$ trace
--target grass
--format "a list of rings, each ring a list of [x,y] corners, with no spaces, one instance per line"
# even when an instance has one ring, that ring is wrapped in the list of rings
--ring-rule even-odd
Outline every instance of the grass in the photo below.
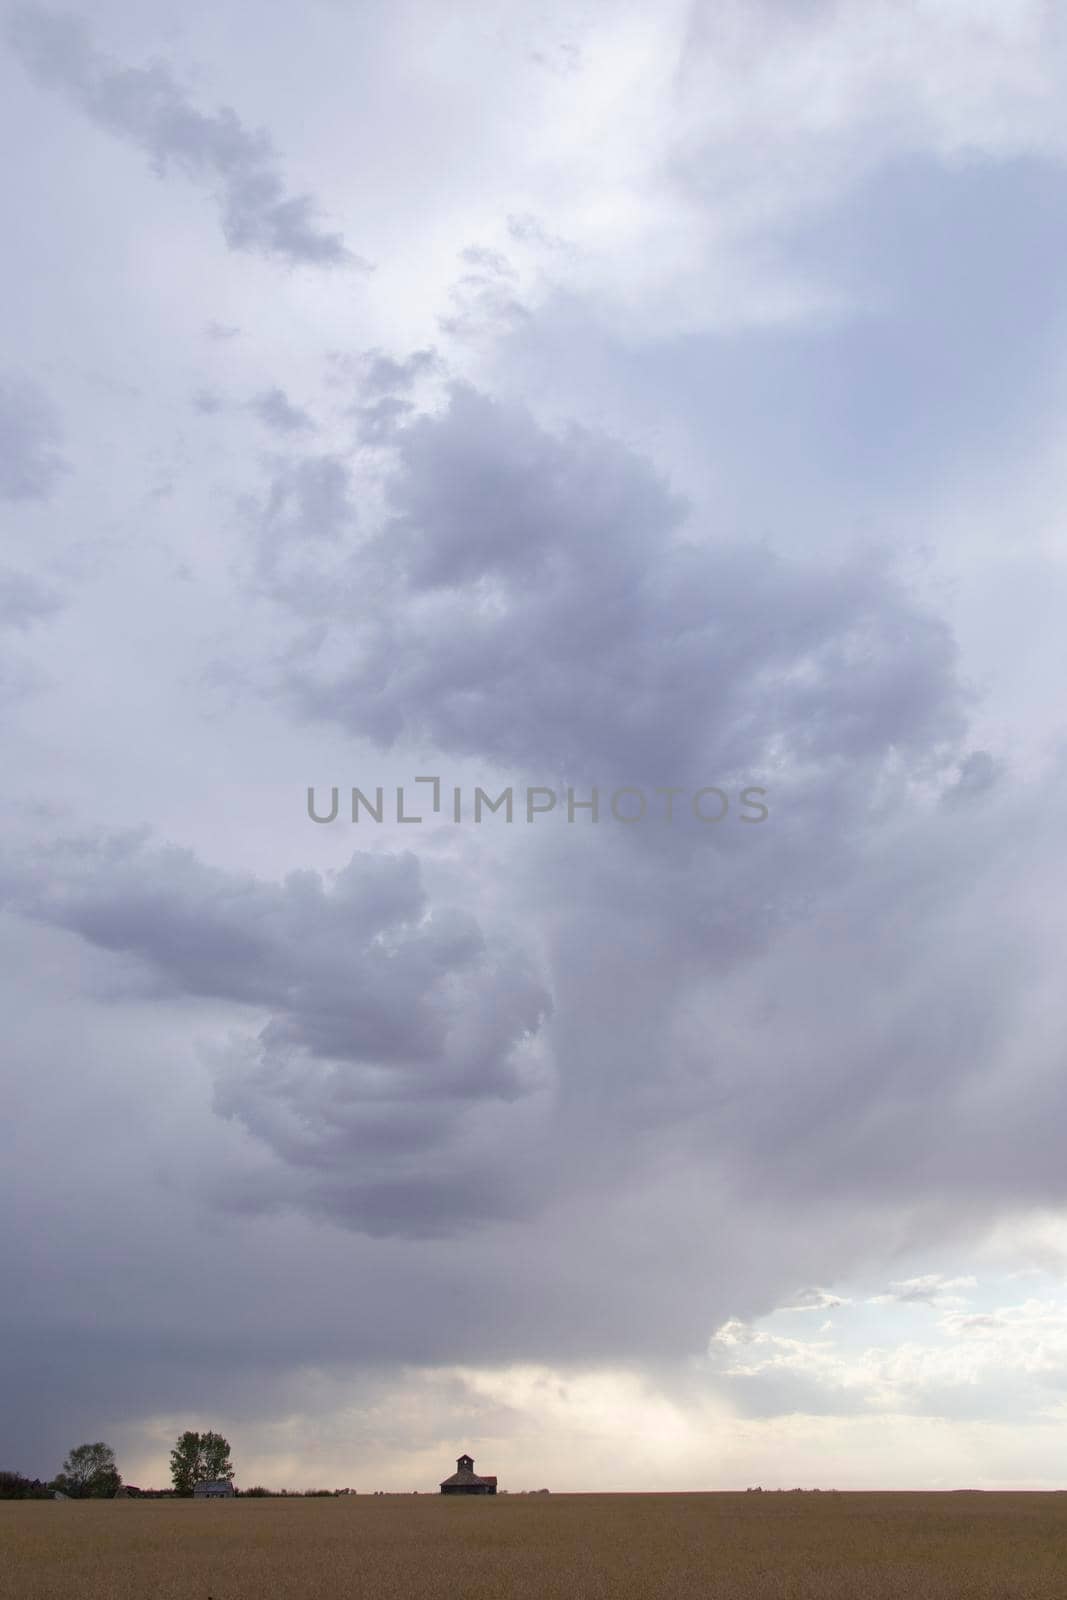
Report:
[[[4,1600],[447,1600],[785,1600],[1064,1600],[1067,1595],[1067,1494],[744,1493],[470,1498],[413,1497],[211,1501],[20,1502],[0,1504],[0,1593]]]

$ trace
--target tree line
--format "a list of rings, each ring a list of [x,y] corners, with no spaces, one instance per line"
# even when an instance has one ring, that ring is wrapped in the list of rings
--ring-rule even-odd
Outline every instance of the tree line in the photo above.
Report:
[[[113,1449],[103,1441],[78,1445],[69,1452],[59,1473],[50,1481],[31,1479],[13,1471],[0,1471],[0,1499],[53,1498],[58,1493],[72,1499],[112,1498],[123,1485]],[[231,1481],[234,1475],[229,1442],[220,1433],[210,1430],[203,1433],[188,1430],[181,1434],[170,1454],[172,1493],[180,1497],[190,1497],[198,1483],[220,1480]]]

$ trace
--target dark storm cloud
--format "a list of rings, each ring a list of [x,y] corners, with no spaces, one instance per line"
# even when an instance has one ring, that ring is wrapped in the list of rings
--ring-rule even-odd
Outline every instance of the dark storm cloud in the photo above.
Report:
[[[348,250],[340,233],[323,232],[316,226],[317,206],[310,195],[287,195],[276,153],[266,132],[247,130],[232,109],[225,107],[209,115],[196,109],[164,63],[144,68],[129,68],[96,50],[83,19],[30,4],[17,5],[8,18],[7,39],[38,84],[65,94],[94,124],[146,151],[160,176],[173,171],[212,188],[220,205],[224,236],[230,249],[272,256],[295,265],[332,266],[368,266]]]
[[[330,506],[301,515],[309,539],[337,531],[332,583],[279,585],[278,596],[297,608],[308,593],[332,595],[331,659],[350,655],[350,665],[328,672],[311,656],[291,666],[290,689],[305,710],[387,743],[403,734],[429,740],[445,750],[587,779],[670,783],[796,764],[881,761],[891,752],[919,760],[960,733],[963,702],[954,678],[954,646],[942,622],[923,608],[875,554],[841,563],[798,561],[707,535],[647,463],[609,438],[575,427],[560,436],[540,428],[529,414],[457,385],[443,414],[421,417],[397,435],[396,466],[385,486],[391,515],[379,535],[355,541]],[[273,563],[278,517],[302,499],[291,466],[273,482],[261,509],[260,559]],[[290,578],[301,571],[300,539],[289,539]],[[309,457],[301,468],[316,484],[324,466]],[[357,603],[368,592],[378,596],[373,609]],[[342,466],[333,464],[330,481],[339,487]]]
[[[97,947],[134,959],[153,992],[227,1001],[271,1014],[257,1035],[230,1047],[219,1064],[218,1110],[241,1121],[295,1170],[308,1172],[315,1201],[370,1231],[424,1231],[448,1226],[457,1216],[484,1217],[494,1201],[492,1177],[470,1170],[470,1151],[462,1148],[465,1117],[488,1102],[517,1100],[530,1088],[515,1051],[541,1027],[548,1000],[528,958],[499,931],[491,949],[474,919],[464,911],[428,908],[415,857],[356,855],[328,886],[315,872],[293,873],[280,885],[207,868],[188,850],[148,850],[135,835],[69,843],[5,867],[0,895],[24,915],[73,932]]]
[[[48,398],[36,383],[19,376],[0,374],[0,497],[12,500],[44,500],[49,496],[66,469],[58,448],[61,440],[61,430],[58,415]]]
[[[400,738],[542,781],[577,785],[721,783],[730,776],[767,785],[773,816],[761,830],[639,827],[546,833],[514,867],[511,890],[547,935],[554,1001],[555,1143],[534,1157],[558,1194],[578,1193],[593,1215],[670,1148],[683,1172],[711,1166],[739,1199],[757,1178],[764,1192],[809,1203],[866,1197],[890,1214],[940,1171],[970,1208],[1025,1181],[1003,1137],[1005,1106],[988,1123],[967,1104],[975,1079],[1006,1084],[1040,1024],[1026,948],[997,839],[1035,823],[1042,800],[994,779],[996,762],[961,745],[968,707],[949,630],[874,551],[841,562],[740,547],[706,531],[647,464],[623,446],[581,428],[552,434],[524,411],[458,386],[445,409],[400,431],[378,531],[336,517],[326,543],[307,529],[285,543],[292,566],[273,592],[302,628],[281,666],[281,685],[304,713],[387,744]],[[274,515],[292,466],[259,505],[261,549],[274,550]],[[1035,1196],[1058,1191],[1054,1163],[1042,1156],[1023,1185]],[[872,1009],[872,973],[895,975]],[[950,1136],[955,1117],[971,1128],[965,1146]],[[1042,1078],[1040,1049],[1024,1069]]]
[[[292,1207],[333,1217],[364,1233],[405,1237],[356,1239],[348,1256],[324,1240],[318,1268],[293,1257],[245,1265],[233,1286],[232,1244],[195,1242],[195,1276],[218,1283],[218,1347],[210,1372],[189,1379],[188,1394],[222,1399],[228,1349],[268,1407],[272,1368],[311,1361],[623,1361],[681,1357],[726,1316],[780,1305],[782,1282],[821,1281],[876,1252],[970,1225],[1005,1202],[1062,1195],[1062,1094],[1054,1054],[1031,1051],[1022,966],[1039,987],[1050,975],[1002,959],[1023,940],[1059,791],[1023,807],[989,794],[957,821],[935,804],[925,834],[899,792],[888,808],[850,791],[842,821],[863,837],[843,850],[833,827],[792,829],[767,858],[562,844],[511,875],[509,902],[546,935],[554,987],[553,1088],[545,1095],[436,1095],[437,1071],[450,1089],[447,1055],[421,1078],[388,1063],[396,1104],[371,1092],[361,1059],[314,1055],[344,1027],[347,1049],[378,1023],[363,982],[369,929],[384,929],[404,963],[423,901],[411,859],[361,863],[343,896],[307,873],[276,886],[208,870],[186,854],[153,853],[129,839],[62,847],[7,873],[9,902],[108,951],[136,953],[169,991],[263,1006],[283,1027],[221,1053],[217,1104],[280,1159],[267,1168],[221,1176],[210,1153],[197,1180],[201,1200],[232,1213]],[[76,1303],[72,1263],[106,1252],[112,1215],[67,1225],[46,1251],[58,1304]],[[123,1293],[142,1285],[142,1323],[169,1327],[181,1304],[179,1285],[163,1286],[153,1230],[145,1228],[140,1261],[122,1260]],[[140,1381],[109,1364],[93,1394],[121,1408]],[[1026,878],[994,846],[1003,837],[1024,838],[1037,859]],[[807,887],[813,902],[767,924],[764,905]],[[508,990],[494,937],[499,978],[480,992],[506,1011]],[[426,991],[397,971],[390,994],[420,1003]],[[339,1301],[338,1270],[359,1286],[349,1314]],[[455,995],[464,1017],[479,1010],[477,985]],[[384,1037],[406,1040],[415,1024],[396,1017]],[[357,888],[365,906],[357,917],[345,906]],[[20,1340],[37,1335],[20,1311]]]
[[[757,1174],[766,1192],[818,1204],[830,1193],[898,1205],[903,1152],[935,1162],[953,1108],[976,1072],[996,1072],[1019,993],[1012,935],[969,941],[948,973],[916,954],[951,937],[970,890],[969,850],[995,827],[981,783],[966,811],[935,804],[982,764],[956,749],[965,711],[949,633],[881,560],[788,559],[702,534],[684,503],[628,448],[584,429],[547,432],[528,413],[459,386],[442,412],[421,417],[399,435],[378,527],[356,515],[361,469],[344,455],[299,455],[275,465],[266,495],[244,508],[256,542],[258,581],[300,625],[281,667],[285,691],[313,716],[385,742],[401,736],[548,781],[563,770],[576,784],[766,782],[772,794],[773,820],[740,836],[688,827],[546,834],[508,867],[503,899],[543,934],[553,999],[548,1094],[532,1097],[514,1051],[538,1031],[548,1000],[507,937],[486,944],[466,911],[424,917],[413,868],[374,866],[389,892],[375,916],[349,910],[370,869],[353,865],[329,893],[313,873],[264,887],[211,872],[190,858],[118,848],[54,856],[19,904],[109,950],[134,953],[179,992],[264,1008],[271,1021],[218,1060],[217,1109],[240,1120],[280,1161],[229,1185],[230,1205],[294,1204],[325,1211],[364,1231],[417,1232],[523,1214],[573,1198],[597,1239],[625,1185],[646,1183],[670,1151],[679,1173],[728,1186],[732,1211]],[[885,964],[903,972],[874,1027],[863,975]],[[935,1060],[942,1119],[916,1091]],[[926,785],[932,803],[915,806],[914,785]],[[908,918],[883,913],[901,900]]]
[[[443,413],[423,417],[399,435],[383,527],[374,534],[337,519],[312,568],[300,553],[312,530],[286,541],[293,566],[274,591],[285,608],[316,624],[310,645],[302,633],[282,667],[284,687],[304,712],[385,743],[402,738],[550,782],[560,774],[577,785],[722,783],[729,775],[767,785],[774,815],[762,830],[718,832],[687,825],[543,834],[528,868],[516,862],[511,891],[548,935],[555,1007],[550,1039],[559,1082],[552,1166],[554,1192],[611,1195],[661,1141],[676,1142],[682,1171],[708,1160],[742,1193],[756,1172],[770,1193],[875,1195],[889,1209],[901,1201],[900,1171],[938,1160],[950,1113],[977,1073],[997,1073],[1028,1010],[1016,932],[970,932],[970,896],[1003,897],[993,876],[975,888],[972,858],[1004,824],[983,754],[959,750],[967,706],[948,629],[874,553],[844,562],[791,558],[701,535],[684,505],[632,451],[581,428],[553,435],[524,413],[458,387]],[[883,965],[899,974],[876,1022],[862,997]],[[261,549],[275,549],[274,516],[292,467],[261,504]],[[973,790],[969,821],[937,798]],[[971,1187],[967,1158],[951,1156],[960,1185]],[[954,947],[946,968],[918,952]],[[988,1162],[997,1130],[983,1132]],[[945,1119],[927,1116],[933,1096]]]

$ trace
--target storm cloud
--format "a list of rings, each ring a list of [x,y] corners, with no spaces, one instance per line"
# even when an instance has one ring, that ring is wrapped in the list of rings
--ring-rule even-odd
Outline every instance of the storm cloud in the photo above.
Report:
[[[584,779],[670,783],[822,763],[875,764],[890,757],[927,760],[961,733],[964,700],[954,674],[954,647],[943,622],[911,595],[878,552],[835,566],[741,545],[700,524],[645,460],[608,438],[574,426],[562,438],[539,427],[529,413],[459,386],[441,414],[417,417],[395,439],[397,462],[384,484],[388,513],[380,530],[340,545],[326,572],[321,563],[287,571],[281,602],[308,606],[325,626],[306,662],[292,664],[290,687],[304,712],[336,719],[390,744],[402,735],[428,739],[441,749]],[[311,485],[341,484],[341,465],[309,458],[274,479],[262,504],[261,548],[272,562],[278,511],[289,502],[306,505]],[[312,516],[316,538],[340,526],[332,514]],[[352,664],[329,673],[316,655],[335,660],[347,651]],[[378,598],[372,615],[361,611],[356,596],[371,591]],[[289,541],[295,563],[301,560],[300,541]]]
[[[294,873],[277,886],[207,868],[188,851],[150,849],[135,838],[116,837],[58,846],[43,860],[9,864],[5,898],[20,911],[134,961],[133,988],[232,1002],[269,1018],[258,1030],[234,1041],[217,1062],[219,1113],[240,1119],[290,1166],[316,1175],[309,1191],[314,1203],[341,1208],[347,1221],[375,1232],[397,1227],[437,1231],[452,1225],[455,1208],[485,1220],[500,1207],[504,1185],[483,1170],[500,1158],[493,1148],[463,1149],[464,1121],[486,1103],[514,1101],[535,1087],[536,1062],[520,1060],[522,1046],[536,1035],[549,1003],[530,961],[499,939],[491,950],[473,918],[461,911],[428,908],[416,857],[355,855],[328,887],[314,872]]]

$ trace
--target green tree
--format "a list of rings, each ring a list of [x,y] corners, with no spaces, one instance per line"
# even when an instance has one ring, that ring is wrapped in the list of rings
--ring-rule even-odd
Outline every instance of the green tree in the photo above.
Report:
[[[170,1454],[172,1478],[175,1490],[179,1495],[188,1496],[192,1494],[194,1485],[203,1477],[200,1471],[201,1459],[200,1435],[192,1431],[186,1431],[180,1436]]]
[[[198,1483],[223,1478],[232,1480],[233,1474],[229,1443],[221,1434],[211,1431],[202,1434],[188,1429],[180,1436],[170,1454],[172,1479],[178,1495],[190,1496]]]
[[[220,1479],[233,1480],[234,1470],[230,1457],[230,1444],[220,1433],[208,1431],[201,1435],[201,1449],[205,1480],[216,1480]]]
[[[113,1496],[121,1484],[121,1477],[116,1466],[114,1452],[105,1442],[83,1444],[71,1450],[54,1482],[55,1487],[74,1498]]]

